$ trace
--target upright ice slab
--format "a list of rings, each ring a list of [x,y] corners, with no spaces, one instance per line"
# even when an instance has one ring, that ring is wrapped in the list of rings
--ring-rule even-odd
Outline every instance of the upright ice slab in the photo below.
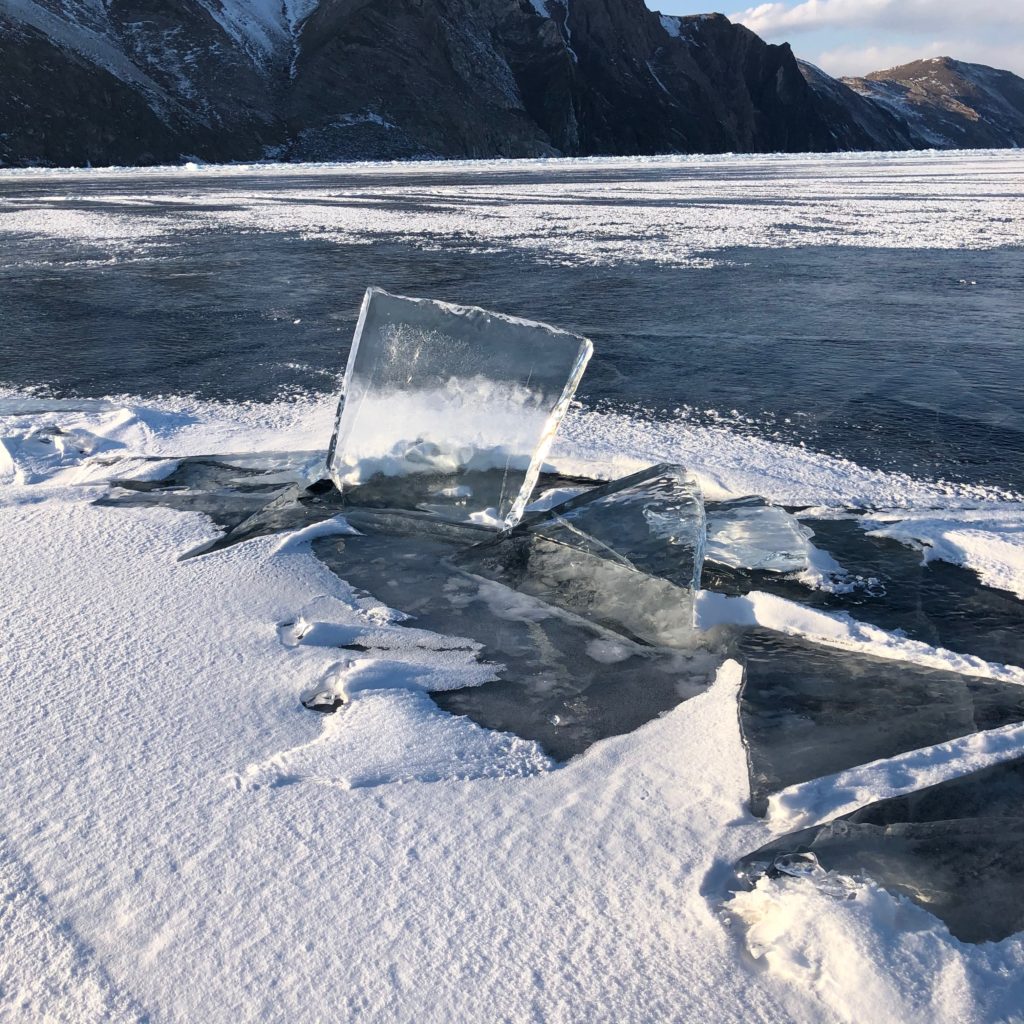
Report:
[[[527,515],[516,528],[459,553],[455,562],[463,569],[550,604],[646,645],[688,649],[698,645],[693,616],[693,596],[700,579],[705,527],[702,497],[698,484],[679,466],[659,465],[628,477],[593,489],[547,511]]]
[[[475,308],[392,295],[377,288],[369,288],[364,299],[347,368],[344,399],[328,458],[328,471],[342,492],[377,477],[408,477],[423,484],[419,505],[447,518],[467,520],[489,515],[509,526],[520,518],[548,449],[591,354],[590,341],[549,326]]]

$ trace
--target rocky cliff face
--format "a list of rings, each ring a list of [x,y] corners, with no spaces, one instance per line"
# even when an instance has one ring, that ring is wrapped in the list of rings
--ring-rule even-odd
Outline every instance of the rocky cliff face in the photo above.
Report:
[[[888,107],[862,95],[847,84],[829,76],[819,68],[805,61],[798,61],[800,68],[829,124],[836,149],[843,150],[862,148],[858,142],[866,135],[874,142],[873,148],[896,150],[927,148],[927,144],[907,122]]]
[[[0,164],[156,163],[194,157],[206,160],[387,158],[413,156],[520,156],[903,148],[928,144],[893,107],[797,62],[788,46],[772,46],[720,15],[669,17],[650,12],[642,0],[0,0]]]

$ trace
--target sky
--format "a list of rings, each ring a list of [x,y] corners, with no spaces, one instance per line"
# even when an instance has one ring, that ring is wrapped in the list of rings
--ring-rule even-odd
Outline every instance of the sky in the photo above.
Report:
[[[796,54],[834,75],[861,75],[927,57],[946,56],[1007,69],[1024,76],[1024,0],[783,0],[744,7],[701,7],[699,0],[648,0],[648,4],[667,14],[692,14],[716,8],[773,43],[790,42]]]

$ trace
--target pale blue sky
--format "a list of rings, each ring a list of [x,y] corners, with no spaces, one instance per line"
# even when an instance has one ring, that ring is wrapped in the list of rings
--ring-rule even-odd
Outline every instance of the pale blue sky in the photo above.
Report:
[[[719,11],[746,25],[771,42],[789,41],[797,54],[835,75],[858,75],[926,57],[946,56],[1008,69],[1024,77],[1024,0],[780,0],[743,7],[742,0]],[[647,0],[648,5],[668,14],[691,14],[709,10],[697,0]]]

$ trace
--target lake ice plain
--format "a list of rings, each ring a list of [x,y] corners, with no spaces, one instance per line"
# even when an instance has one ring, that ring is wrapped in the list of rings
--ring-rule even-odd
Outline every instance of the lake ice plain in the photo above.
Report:
[[[845,595],[772,579],[739,601],[756,624],[902,664],[1017,685],[1012,592],[1020,593],[1019,423],[1021,159],[1011,153],[932,156],[567,162],[493,165],[173,171],[153,179],[135,174],[4,175],[3,367],[12,400],[42,383],[61,396],[134,395],[109,404],[7,417],[6,574],[27,589],[12,607],[4,658],[12,692],[46,694],[12,720],[4,847],[20,909],[9,931],[29,949],[66,939],[67,970],[40,974],[30,953],[7,969],[25,997],[180,1019],[212,1011],[219,991],[279,1019],[317,1019],[331,1000],[365,1016],[472,1019],[482,991],[512,1019],[691,1019],[713,998],[724,1018],[834,1016],[851,1019],[1004,1019],[1020,1004],[1013,985],[1019,942],[963,947],[928,916],[863,882],[839,902],[812,879],[778,879],[736,900],[738,924],[722,930],[713,896],[734,861],[781,833],[1021,752],[1019,728],[935,738],[939,745],[826,784],[791,785],[761,824],[745,815],[746,767],[736,723],[736,676],[728,661],[711,689],[634,732],[599,744],[556,772],[540,748],[437,713],[421,691],[480,682],[456,651],[436,651],[411,674],[408,653],[360,659],[351,668],[352,707],[326,725],[295,714],[296,693],[336,667],[330,649],[288,642],[286,622],[387,626],[385,614],[317,567],[301,544],[261,540],[192,571],[171,564],[180,551],[213,535],[206,519],[90,506],[104,473],[79,453],[166,455],[322,447],[358,296],[368,281],[548,319],[594,338],[598,354],[552,460],[564,472],[580,461],[614,475],[665,458],[695,469],[712,501],[753,493],[813,510],[815,536],[884,578],[885,601],[861,587],[846,596],[892,617],[836,619]],[[701,612],[711,621],[740,586],[723,570]],[[869,510],[874,552],[844,533],[848,509]],[[965,577],[933,582],[960,561],[1005,592],[992,598]],[[336,929],[352,936],[349,976],[332,972]],[[798,654],[772,651],[758,695],[772,704],[771,668]],[[190,973],[183,950],[201,950],[223,969]],[[53,422],[67,432],[52,452],[32,432]],[[369,925],[359,915],[389,898],[398,909]],[[948,562],[921,568],[911,540]],[[161,399],[175,373],[191,396]],[[760,974],[743,965],[745,948],[770,966]],[[899,604],[919,610],[908,632]]]

